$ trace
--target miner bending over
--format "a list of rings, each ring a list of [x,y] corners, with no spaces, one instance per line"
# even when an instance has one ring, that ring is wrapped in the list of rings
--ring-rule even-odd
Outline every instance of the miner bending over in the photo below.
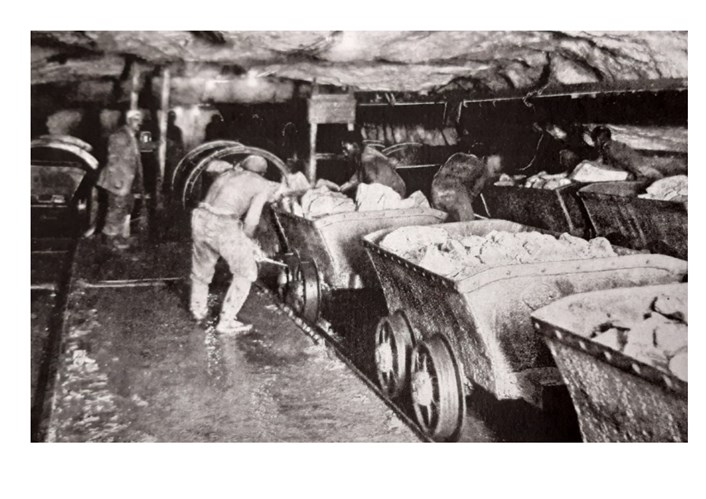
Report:
[[[341,142],[343,154],[353,165],[354,172],[351,178],[341,186],[341,192],[350,191],[362,183],[378,183],[388,186],[398,193],[402,198],[406,198],[406,184],[396,170],[396,165],[394,161],[372,147],[362,145],[362,140],[358,132],[348,132]]]
[[[250,156],[239,163],[240,168],[227,168],[211,185],[204,201],[192,212],[192,261],[190,310],[195,319],[200,321],[206,318],[208,310],[207,305],[208,293],[219,255],[227,262],[233,277],[222,307],[216,331],[220,333],[248,332],[253,326],[238,321],[237,316],[249,293],[251,285],[257,278],[256,254],[260,251],[253,239],[264,205],[291,193],[283,185],[269,181],[262,177],[267,168],[267,160],[258,156]]]
[[[606,164],[623,170],[632,174],[636,180],[641,180],[645,179],[654,180],[660,179],[664,176],[659,170],[648,164],[647,158],[627,144],[612,139],[612,134],[610,129],[605,126],[597,126],[592,131],[591,136],[595,146],[599,152],[602,160]]]
[[[459,152],[452,155],[438,171],[433,178],[431,188],[432,206],[449,214],[448,222],[474,220],[474,211],[472,205],[475,198],[480,194],[487,182],[499,174],[502,169],[501,156],[490,156],[481,160],[476,155]]]

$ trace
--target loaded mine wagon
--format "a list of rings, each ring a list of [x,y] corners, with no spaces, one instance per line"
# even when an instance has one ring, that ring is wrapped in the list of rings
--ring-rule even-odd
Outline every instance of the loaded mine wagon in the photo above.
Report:
[[[499,400],[520,399],[542,409],[545,390],[564,384],[546,346],[533,330],[530,317],[532,312],[565,296],[596,290],[680,282],[687,274],[686,262],[668,256],[619,251],[617,256],[588,259],[554,260],[550,257],[538,262],[478,266],[463,274],[463,278],[450,278],[431,271],[388,250],[379,243],[391,231],[379,231],[366,236],[364,243],[381,281],[391,315],[382,319],[376,331],[376,364],[379,383],[387,396],[396,397],[409,390],[417,422],[436,440],[454,439],[462,430],[466,398],[477,386],[492,394]],[[485,220],[436,226],[457,237],[485,236],[495,230],[506,233],[531,232],[533,228],[502,220]]]
[[[382,289],[389,314],[380,320],[375,330],[361,333],[374,336],[374,352],[369,352],[381,393],[392,400],[409,399],[416,422],[432,440],[457,440],[463,429],[467,399],[477,386],[500,400],[522,400],[542,411],[547,391],[565,390],[563,378],[542,338],[533,332],[531,313],[564,297],[596,290],[675,283],[686,280],[686,244],[686,202],[637,198],[648,185],[644,182],[587,181],[580,179],[549,188],[505,184],[487,185],[476,202],[477,222],[445,223],[446,213],[428,208],[339,213],[311,218],[274,205],[257,233],[269,256],[281,262],[278,284],[279,296],[306,322],[313,325],[326,316],[327,303],[336,291]],[[535,232],[558,235],[564,233],[584,238],[606,237],[620,254],[605,258],[480,267],[460,280],[436,274],[379,246],[381,238],[402,227],[442,227],[458,236],[485,236],[491,232]],[[193,206],[204,187],[202,173],[210,161],[223,158],[233,161],[243,155],[261,153],[274,167],[274,178],[292,174],[285,162],[268,152],[227,140],[204,144],[189,153],[174,171],[173,185],[181,194],[182,207]],[[385,148],[372,142],[381,152],[399,160],[400,170],[430,167],[423,164],[423,145],[405,142]]]
[[[580,157],[567,172],[557,174],[544,171],[552,160],[542,156],[549,135],[526,137],[537,120],[546,131],[549,120],[589,132],[600,124],[660,166],[674,161],[686,169],[686,78],[617,81],[563,84],[556,81],[530,91],[526,88],[467,96],[461,86],[448,94],[360,91],[313,82],[298,94],[297,112],[273,110],[278,131],[266,139],[275,144],[294,130],[304,131],[299,144],[273,147],[232,134],[194,146],[166,175],[167,206],[186,233],[188,213],[201,201],[214,177],[208,166],[219,160],[232,164],[254,154],[268,162],[267,179],[285,183],[300,171],[313,189],[321,178],[340,184],[348,172],[336,148],[339,131],[360,129],[366,145],[393,160],[410,191],[419,191],[429,199],[432,176],[455,152],[505,156],[508,172],[489,181],[474,202],[475,219],[450,223],[446,213],[428,204],[397,209],[355,210],[310,216],[276,203],[266,208],[255,236],[266,259],[276,270],[273,289],[281,304],[311,328],[330,326],[330,315],[360,304],[332,299],[337,295],[380,296],[387,311],[374,328],[358,331],[372,347],[366,353],[379,394],[412,416],[426,437],[438,441],[458,441],[464,430],[471,397],[477,389],[491,395],[495,402],[518,401],[548,413],[548,393],[564,392],[573,404],[584,441],[687,441],[686,308],[670,314],[654,308],[656,300],[686,302],[688,274],[688,206],[685,174],[654,181],[634,180],[615,168],[606,168],[605,177],[584,174],[601,161]],[[32,140],[32,219],[46,218],[55,227],[73,225],[88,236],[100,222],[95,179],[99,164],[87,142],[58,133]],[[462,258],[476,250],[460,241],[489,241],[499,234],[512,238],[532,233],[564,241],[605,239],[614,253],[571,258],[552,254],[530,262],[510,253],[510,261],[472,264]],[[659,317],[662,336],[679,346],[651,357],[632,357],[630,343],[645,331],[634,314]],[[383,241],[398,230],[443,231],[453,243],[434,243],[415,256],[391,250]],[[463,272],[445,273],[422,262],[430,254],[458,255]],[[204,108],[234,115],[241,109],[222,102],[209,102]],[[596,318],[597,311],[630,317],[630,323]],[[684,176],[675,187],[657,183]],[[168,93],[169,73],[160,73]],[[586,137],[583,147],[598,147]],[[130,107],[140,104],[136,91]]]

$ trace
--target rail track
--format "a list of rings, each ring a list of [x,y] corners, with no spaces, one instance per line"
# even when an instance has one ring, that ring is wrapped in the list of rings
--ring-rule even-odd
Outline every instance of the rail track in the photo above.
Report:
[[[434,442],[431,438],[425,434],[411,418],[382,392],[379,387],[364,374],[346,355],[340,343],[336,338],[337,334],[325,319],[320,318],[313,324],[298,316],[291,307],[280,299],[272,290],[258,281],[256,284],[259,289],[271,296],[279,308],[294,321],[297,326],[317,344],[322,344],[349,368],[373,393],[391,409],[420,440],[426,442]]]
[[[47,238],[32,241],[31,261],[33,266],[31,289],[33,293],[32,300],[52,301],[50,307],[51,311],[46,319],[45,333],[38,336],[32,334],[32,378],[34,382],[31,404],[31,442],[45,441],[46,425],[50,408],[51,397],[56,371],[56,361],[58,357],[72,268],[77,245],[77,239],[60,238],[56,239]],[[50,265],[43,265],[39,262],[46,257],[50,257]],[[36,264],[39,271],[34,272]],[[33,329],[37,326],[33,320]]]

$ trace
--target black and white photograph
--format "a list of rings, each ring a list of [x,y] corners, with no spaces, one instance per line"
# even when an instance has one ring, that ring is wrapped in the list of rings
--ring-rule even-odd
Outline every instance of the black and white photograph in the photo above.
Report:
[[[329,450],[355,453],[357,465],[392,447],[415,462],[390,475],[390,483],[423,481],[425,462],[454,476],[466,456],[498,463],[518,449],[530,467],[548,463],[568,449],[588,478],[600,469],[604,454],[627,451],[682,459],[690,441],[688,391],[688,136],[690,31],[685,29],[592,29],[549,20],[542,29],[446,29],[391,29],[400,23],[381,21],[351,29],[268,28],[264,19],[251,29],[234,20],[235,29],[163,30],[138,5],[116,30],[53,30],[46,19],[31,26],[18,46],[30,41],[31,210],[26,225],[30,230],[30,339],[21,325],[14,332],[26,345],[32,391],[21,399],[29,452],[121,452],[123,464],[143,449],[188,457],[198,447],[198,461],[282,450],[297,461],[295,444],[344,444],[309,448],[298,464],[314,476]],[[342,468],[328,495],[365,476]],[[192,26],[228,28],[228,20],[214,10],[213,22],[194,22]],[[510,480],[521,464],[511,457],[498,480]],[[321,18],[315,26],[338,27],[334,19]],[[330,4],[305,9],[347,9],[356,7]],[[69,27],[96,27],[82,17]],[[278,466],[263,471],[275,483]],[[26,272],[14,287],[26,290]],[[536,470],[536,482],[552,475]],[[472,480],[460,490],[474,494]]]

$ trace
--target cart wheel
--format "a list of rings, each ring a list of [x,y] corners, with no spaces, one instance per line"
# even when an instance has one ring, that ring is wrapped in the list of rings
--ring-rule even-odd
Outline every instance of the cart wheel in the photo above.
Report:
[[[459,365],[446,338],[439,333],[430,338],[417,344],[413,351],[411,363],[411,388],[412,402],[417,422],[427,434],[437,441],[457,440],[460,434],[465,416],[465,399]]]
[[[298,257],[292,253],[287,253],[281,256],[282,262],[288,266],[280,270],[277,280],[277,291],[280,298],[291,306],[289,289],[293,284],[299,261]]]
[[[383,317],[377,325],[375,333],[375,357],[376,371],[380,387],[385,395],[391,398],[397,397],[407,385],[409,380],[409,361],[414,343],[414,337],[408,321],[403,311],[399,310],[389,316]]]
[[[293,273],[294,278],[290,283],[288,289],[288,302],[297,314],[310,323],[314,323],[318,319],[320,307],[320,289],[318,271],[313,261],[304,260],[299,262]]]

